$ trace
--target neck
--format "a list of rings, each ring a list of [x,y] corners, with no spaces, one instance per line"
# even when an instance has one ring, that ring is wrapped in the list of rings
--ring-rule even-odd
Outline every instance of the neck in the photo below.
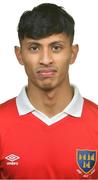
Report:
[[[64,110],[71,100],[73,96],[73,89],[69,83],[67,84],[68,85],[64,84],[64,88],[59,87],[54,89],[50,91],[44,91],[30,84],[28,84],[27,90],[27,94],[30,101],[33,106],[38,110],[42,112],[48,116],[49,117],[51,117],[59,113]]]

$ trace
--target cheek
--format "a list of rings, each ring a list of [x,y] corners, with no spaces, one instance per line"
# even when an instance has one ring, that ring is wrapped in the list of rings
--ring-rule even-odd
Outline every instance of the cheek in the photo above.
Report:
[[[71,58],[67,57],[64,56],[63,58],[59,59],[58,64],[58,68],[61,69],[59,70],[63,72],[68,70],[70,61],[70,59]]]
[[[32,69],[36,66],[37,62],[37,61],[38,60],[31,55],[27,55],[25,53],[23,59],[25,68],[31,69],[32,67]]]
[[[64,52],[63,52],[57,55],[55,59],[55,63],[59,65],[59,67],[61,67],[63,69],[67,69],[70,63],[71,55],[72,54],[68,51]]]
[[[66,59],[65,62],[61,65],[60,70],[59,77],[61,80],[65,80],[66,79],[67,81],[69,74],[68,76],[69,68],[69,64],[70,63],[66,62]]]
[[[27,75],[30,76],[34,74],[34,71],[36,67],[36,65],[33,60],[29,59],[27,61],[27,58],[24,62],[24,67]]]
[[[68,72],[69,67],[69,63],[67,62],[66,62],[62,64],[61,69],[61,73],[63,74],[64,72],[64,74]]]

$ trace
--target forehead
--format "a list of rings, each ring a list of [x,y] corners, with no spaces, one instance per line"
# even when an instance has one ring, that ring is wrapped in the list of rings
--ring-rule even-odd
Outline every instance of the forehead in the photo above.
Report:
[[[30,38],[25,37],[22,41],[21,44],[29,44],[27,45],[35,43],[42,45],[50,45],[50,44],[58,42],[58,43],[62,42],[60,43],[70,43],[70,38],[65,34],[61,33],[59,34],[54,34],[50,36],[40,39],[37,40]]]

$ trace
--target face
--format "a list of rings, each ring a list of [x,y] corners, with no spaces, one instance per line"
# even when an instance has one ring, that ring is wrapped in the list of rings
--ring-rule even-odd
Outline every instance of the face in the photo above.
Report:
[[[74,63],[78,50],[78,46],[76,45],[71,45],[70,40],[70,38],[66,35],[61,33],[61,34],[52,35],[48,37],[42,39],[36,40],[28,38],[24,38],[21,43],[21,47],[16,47],[15,50],[16,55],[18,60],[20,64],[24,65],[25,69],[26,72],[28,77],[28,81],[29,85],[35,86],[40,89],[43,90],[50,90],[67,83],[68,81],[68,73],[69,65]]]

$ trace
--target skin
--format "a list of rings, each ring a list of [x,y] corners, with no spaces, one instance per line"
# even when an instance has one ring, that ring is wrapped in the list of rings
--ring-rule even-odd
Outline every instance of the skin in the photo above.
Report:
[[[48,37],[36,40],[28,38],[25,37],[21,42],[21,43],[20,47],[15,47],[15,53],[18,60],[21,65],[24,65],[26,73],[28,77],[28,84],[26,89],[28,97],[30,101],[33,105],[37,109],[45,114],[49,117],[51,117],[59,113],[68,105],[72,98],[74,93],[69,81],[69,65],[74,63],[78,52],[78,45],[72,45],[70,41],[70,38],[65,34],[62,33],[58,34],[54,34]]]

